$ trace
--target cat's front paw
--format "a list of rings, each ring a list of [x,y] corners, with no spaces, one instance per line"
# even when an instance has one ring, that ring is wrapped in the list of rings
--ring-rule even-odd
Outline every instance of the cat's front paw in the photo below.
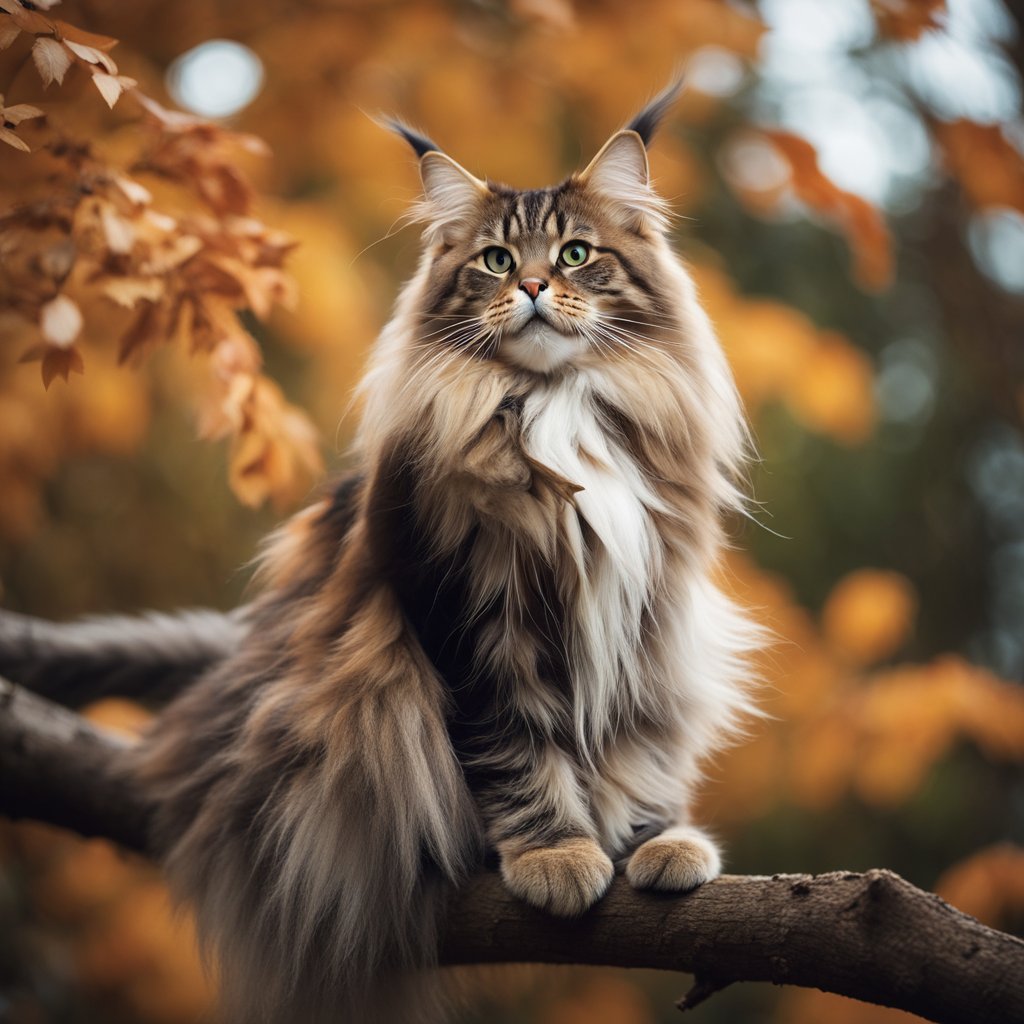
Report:
[[[711,839],[697,828],[679,827],[668,830],[644,843],[633,853],[626,867],[627,878],[634,888],[678,892],[688,891],[718,876],[721,870],[721,860],[717,848]]]
[[[594,840],[582,837],[564,840],[556,845],[513,852],[507,849],[501,851],[501,873],[506,885],[513,894],[534,906],[560,917],[575,917],[583,913],[605,893],[614,877],[613,863]]]

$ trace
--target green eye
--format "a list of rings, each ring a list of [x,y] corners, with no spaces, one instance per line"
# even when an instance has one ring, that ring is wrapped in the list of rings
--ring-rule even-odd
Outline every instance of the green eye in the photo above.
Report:
[[[562,248],[559,255],[560,260],[566,265],[570,267],[577,267],[586,263],[590,256],[590,247],[587,243],[580,241],[571,241]]]
[[[485,250],[483,254],[484,263],[488,270],[495,274],[502,275],[507,273],[514,267],[514,261],[511,253],[503,247],[494,246]]]

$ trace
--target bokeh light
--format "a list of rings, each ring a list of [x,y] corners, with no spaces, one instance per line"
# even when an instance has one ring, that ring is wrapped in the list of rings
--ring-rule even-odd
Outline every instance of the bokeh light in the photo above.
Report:
[[[183,107],[205,117],[224,118],[234,115],[251,103],[261,89],[264,76],[262,63],[253,51],[240,43],[223,39],[215,39],[203,43],[188,51],[172,63],[167,72],[167,85],[174,99]]]

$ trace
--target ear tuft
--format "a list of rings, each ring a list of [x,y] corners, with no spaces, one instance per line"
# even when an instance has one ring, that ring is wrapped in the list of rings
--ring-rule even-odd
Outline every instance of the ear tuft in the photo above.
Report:
[[[627,125],[626,130],[636,132],[642,141],[645,147],[649,146],[656,131],[661,122],[682,91],[684,84],[683,78],[680,74],[663,90],[658,94],[639,112],[635,115]]]
[[[398,118],[390,117],[381,117],[376,120],[378,124],[403,138],[411,147],[420,159],[429,152],[441,152],[440,147],[428,137],[417,131]]]
[[[666,230],[669,220],[666,203],[651,189],[646,149],[641,135],[635,130],[625,129],[612,136],[578,178],[611,204],[631,227],[639,229],[648,224],[659,230]]]

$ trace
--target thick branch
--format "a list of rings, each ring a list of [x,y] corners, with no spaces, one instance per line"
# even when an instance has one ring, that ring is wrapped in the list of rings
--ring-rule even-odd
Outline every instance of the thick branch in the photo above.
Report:
[[[1024,941],[986,927],[886,870],[863,873],[834,873],[818,876],[724,877],[682,897],[636,893],[619,877],[606,897],[579,921],[557,921],[510,897],[495,873],[476,876],[453,900],[441,958],[447,964],[529,962],[659,968],[695,973],[699,983],[685,1004],[691,1005],[732,981],[754,980],[814,987],[874,1003],[901,1008],[942,1024],[999,1024],[1024,1019]],[[136,792],[112,771],[125,747],[76,715],[0,679],[0,814],[48,821],[90,835],[106,836],[129,848],[146,853],[148,808]]]

